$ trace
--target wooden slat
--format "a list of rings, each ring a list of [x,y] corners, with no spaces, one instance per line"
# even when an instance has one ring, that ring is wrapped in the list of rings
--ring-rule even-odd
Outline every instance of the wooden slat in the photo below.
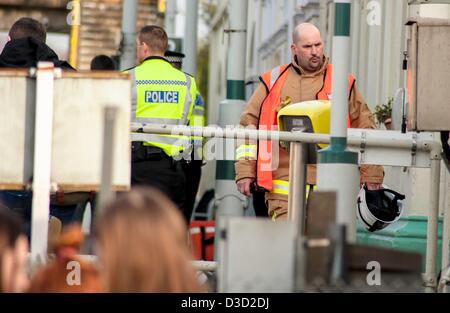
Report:
[[[100,190],[100,186],[98,185],[91,185],[71,184],[58,184],[58,188],[59,190],[63,190],[65,192],[92,192],[90,191],[99,192]],[[130,190],[130,187],[126,185],[113,185],[111,188],[115,191],[126,191]]]
[[[307,205],[306,234],[308,240],[321,239],[328,238],[328,229],[331,224],[335,222],[336,208],[336,193],[332,192],[313,192],[309,196]],[[307,248],[307,262],[306,281],[310,283],[317,279],[326,280],[329,274],[330,251],[330,247],[326,246],[324,247],[311,247]]]
[[[370,246],[356,245],[350,245],[347,250],[347,263],[350,270],[359,270],[366,271],[367,264],[372,261],[376,261],[380,263],[382,272],[413,272],[420,273],[421,269],[422,258],[420,254],[411,252],[407,252],[384,248]]]
[[[330,224],[335,223],[336,215],[336,193],[332,192],[316,192],[311,193],[309,197],[307,206],[306,211],[307,211],[306,234],[308,238],[328,238],[328,228]]]
[[[111,71],[93,71],[95,72],[87,71],[81,71],[73,72],[66,71],[62,72],[62,77],[65,78],[80,78],[101,79],[126,79],[130,76],[126,73]]]
[[[65,0],[0,0],[0,5],[20,6],[35,7],[60,8],[66,8],[67,2],[69,1]]]

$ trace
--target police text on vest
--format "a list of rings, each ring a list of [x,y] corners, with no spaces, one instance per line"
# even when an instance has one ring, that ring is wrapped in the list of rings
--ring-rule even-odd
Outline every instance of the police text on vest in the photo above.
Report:
[[[172,103],[177,104],[178,102],[179,96],[179,92],[175,91],[146,91],[145,94],[145,102],[148,103]]]

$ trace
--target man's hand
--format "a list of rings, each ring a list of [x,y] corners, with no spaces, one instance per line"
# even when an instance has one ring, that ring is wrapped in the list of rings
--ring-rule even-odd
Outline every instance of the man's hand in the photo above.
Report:
[[[367,189],[370,190],[378,190],[382,188],[382,184],[376,183],[366,183]]]
[[[253,182],[254,184],[255,179],[253,178],[244,178],[237,181],[237,188],[239,192],[248,197],[252,196],[251,195],[251,186]]]

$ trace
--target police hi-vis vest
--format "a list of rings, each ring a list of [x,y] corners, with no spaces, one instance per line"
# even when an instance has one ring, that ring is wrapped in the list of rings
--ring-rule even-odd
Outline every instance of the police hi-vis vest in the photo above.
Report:
[[[168,61],[161,57],[151,57],[146,59],[143,63],[128,71],[133,82],[132,91],[132,112],[131,116],[132,122],[146,125],[150,124],[163,125],[180,125],[184,126],[189,125],[192,117],[193,104],[197,94],[197,90],[194,78],[174,68]],[[167,155],[172,156],[180,154],[182,151],[189,150],[191,145],[191,139],[187,136],[181,136],[152,134],[148,136],[152,139],[143,144],[147,146],[153,146],[161,148]]]

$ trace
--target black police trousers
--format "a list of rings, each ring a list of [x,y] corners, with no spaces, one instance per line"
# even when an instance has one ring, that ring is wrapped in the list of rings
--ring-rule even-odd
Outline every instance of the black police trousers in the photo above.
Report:
[[[131,186],[140,186],[138,185],[150,186],[160,190],[168,196],[179,208],[184,215],[186,196],[186,179],[182,168],[181,161],[176,161],[174,160],[159,149],[154,147],[145,147],[134,142],[132,144]]]

